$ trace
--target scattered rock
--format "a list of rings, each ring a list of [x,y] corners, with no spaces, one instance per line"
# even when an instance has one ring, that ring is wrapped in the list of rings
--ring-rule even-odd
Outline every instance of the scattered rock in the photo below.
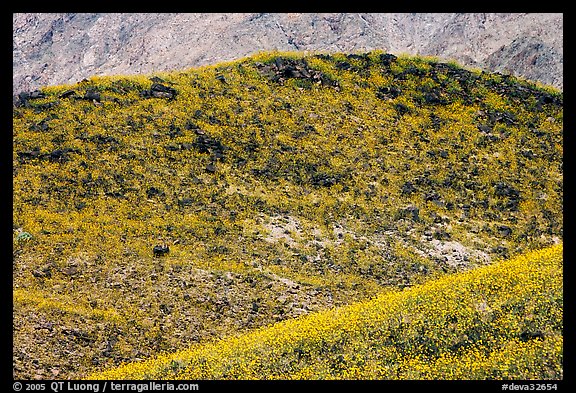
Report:
[[[498,196],[517,197],[519,196],[519,191],[510,186],[503,182],[497,182],[494,186],[495,190],[495,194]]]
[[[400,103],[396,103],[394,106],[394,107],[396,111],[399,115],[403,115],[410,112],[410,108],[404,104]]]
[[[49,266],[36,270],[35,269],[32,273],[33,276],[37,278],[50,278],[51,276],[51,269]]]
[[[99,144],[108,144],[112,143],[114,144],[118,144],[119,142],[117,139],[112,136],[108,136],[97,134],[99,135],[94,135],[88,138],[90,141]]]
[[[117,198],[126,198],[125,193],[121,191],[108,191],[110,192],[106,192],[105,195],[110,197]]]
[[[446,264],[446,267],[459,269],[468,267],[472,261],[481,261],[487,264],[490,260],[490,256],[482,251],[466,247],[460,243],[455,241],[446,241],[435,238],[428,239],[430,248],[422,250],[416,249],[419,254],[427,258],[431,258],[441,265]],[[428,237],[435,237],[433,232],[429,230],[428,233]],[[436,236],[443,237],[440,230]]]
[[[534,129],[530,129],[530,133],[531,131],[536,137],[540,138],[545,136],[549,134],[546,131],[538,129],[532,128]]]
[[[29,105],[29,101],[32,100],[36,99],[45,98],[46,96],[44,93],[38,90],[35,90],[31,92],[20,92],[18,95],[16,105],[18,107],[28,107]]]
[[[102,355],[106,357],[108,357],[110,356],[112,352],[114,347],[118,341],[118,340],[117,336],[113,335],[106,340],[106,349],[102,351]]]
[[[33,124],[29,127],[30,131],[39,131],[44,132],[49,130],[48,120],[43,120],[38,123],[35,123]]]
[[[78,266],[74,265],[72,265],[67,267],[62,270],[62,273],[68,276],[72,276],[77,274],[79,273],[79,269]]]
[[[142,91],[141,95],[145,98],[165,98],[170,100],[175,98],[177,94],[177,90],[173,88],[164,85],[160,83],[152,83],[151,89]]]
[[[188,120],[185,125],[185,129],[190,130],[195,130],[198,135],[200,135],[204,134],[204,130],[203,132],[198,125],[195,122]]]
[[[35,327],[36,330],[42,330],[44,329],[50,331],[48,332],[52,332],[54,327],[54,324],[51,322],[45,322],[37,325]]]
[[[404,71],[394,75],[394,78],[398,80],[407,80],[408,75],[413,75],[417,77],[422,77],[426,75],[426,71],[415,66],[411,65],[404,69]]]
[[[501,206],[505,209],[515,211],[517,210],[521,199],[520,192],[511,186],[503,182],[498,182],[494,184],[495,195],[499,197],[505,198],[506,202]]]
[[[509,253],[508,248],[500,245],[499,246],[493,247],[491,251],[500,257],[504,259],[508,259],[509,257]]]
[[[401,89],[398,88],[393,86],[391,87],[386,86],[384,87],[378,87],[375,94],[377,98],[384,100],[390,100],[396,98],[402,93]]]
[[[523,156],[528,159],[531,159],[537,156],[535,154],[531,149],[524,149],[526,150],[521,150],[520,153]]]
[[[61,149],[58,149],[51,152],[47,154],[47,159],[48,157],[49,161],[55,162],[59,162],[61,163],[66,162],[69,160],[68,153],[74,152],[77,153],[78,151],[77,149],[69,148],[65,148]]]
[[[511,113],[509,112],[489,111],[488,114],[489,121],[493,124],[497,122],[502,122],[508,125],[513,125],[517,124],[515,116]]]
[[[57,149],[49,153],[40,153],[40,148],[36,147],[30,150],[22,152],[17,152],[17,155],[20,160],[20,162],[24,162],[28,160],[36,158],[39,159],[47,159],[53,162],[65,162],[69,160],[68,153],[76,153],[80,152],[76,149],[70,148]]]
[[[165,304],[160,304],[160,308],[159,306],[161,312],[167,315],[171,313],[171,307]]]
[[[512,234],[512,230],[509,226],[503,225],[501,225],[497,228],[500,235],[506,237],[511,235]]]
[[[396,62],[397,58],[398,57],[392,54],[386,53],[379,56],[381,64],[387,67],[388,67],[394,62]]]
[[[183,199],[179,199],[177,203],[178,203],[179,206],[183,207],[190,206],[194,204],[194,200],[191,198],[181,198]]]
[[[65,335],[68,336],[72,337],[76,340],[80,341],[86,344],[90,344],[95,342],[96,340],[87,333],[82,331],[78,329],[71,329],[63,328],[61,332]]]
[[[204,114],[202,110],[198,109],[196,109],[193,114],[193,117],[197,119],[201,118],[203,115]]]
[[[166,81],[156,76],[152,76],[154,77],[149,78],[149,80],[155,83],[160,83],[158,84],[166,83]]]
[[[227,147],[222,144],[219,140],[210,137],[200,133],[197,137],[193,145],[200,153],[210,153],[213,155],[214,159],[221,160],[224,158],[224,153]]]
[[[42,155],[39,148],[37,147],[34,148],[30,150],[21,152],[17,152],[17,156],[23,161],[30,159],[36,158],[40,158]]]
[[[176,137],[184,135],[180,128],[181,127],[176,126],[173,124],[171,124],[169,128],[168,136],[171,138],[176,138]]]
[[[181,147],[179,144],[172,144],[174,143],[163,146],[165,149],[171,151],[179,151]]]
[[[485,134],[491,134],[492,130],[493,130],[491,126],[484,124],[480,124],[482,125],[478,125],[477,127],[479,131]]]
[[[83,97],[83,99],[93,101],[100,102],[101,100],[101,96],[99,92],[93,89],[88,89]]]
[[[76,91],[71,89],[70,89],[63,92],[59,95],[59,98],[67,98],[76,95]]]
[[[414,221],[419,221],[419,208],[413,205],[409,205],[409,206],[399,210],[399,214],[400,218],[405,218],[410,219]]]
[[[57,105],[58,105],[59,101],[54,101],[38,104],[32,104],[26,101],[27,102],[23,105],[25,106],[34,109],[34,110],[37,114],[42,112],[50,109]]]
[[[343,61],[338,61],[337,63],[336,61],[335,67],[339,70],[348,70],[352,68],[352,66],[349,62]]]
[[[45,98],[46,96],[44,93],[38,90],[34,90],[36,91],[33,91],[29,94],[28,99],[36,99]]]
[[[147,198],[149,199],[155,196],[164,196],[165,194],[163,191],[155,187],[150,187],[146,192]]]
[[[209,124],[216,125],[220,125],[222,124],[221,120],[216,117],[212,115],[208,116],[208,118]]]
[[[429,201],[436,202],[441,200],[441,196],[436,191],[432,191],[430,192],[425,194],[424,199],[424,200],[428,202]]]
[[[310,180],[312,185],[316,186],[327,187],[331,187],[336,184],[341,180],[341,176],[337,175],[331,175],[324,173],[315,173]]]
[[[209,173],[215,173],[216,171],[216,165],[215,167],[214,163],[211,163],[206,166],[206,171]]]
[[[536,107],[537,110],[542,110],[543,105],[547,105],[551,104],[555,106],[562,106],[563,104],[563,100],[561,97],[549,94],[545,92],[539,91],[538,94],[537,92],[538,96]]]
[[[451,238],[450,234],[445,231],[444,229],[436,229],[432,235],[434,239],[439,240],[447,240]]]
[[[268,64],[256,63],[256,65],[261,73],[268,77],[272,81],[278,83],[282,83],[289,79],[296,79],[305,80],[315,84],[319,84],[323,86],[330,86],[338,88],[339,86],[338,82],[329,77],[321,71],[311,68],[304,59],[293,59],[281,57],[276,57],[274,61]]]
[[[118,139],[117,139],[110,135],[102,135],[100,134],[88,136],[87,132],[83,132],[74,139],[78,139],[82,141],[86,141],[93,142],[100,145],[102,144],[106,144],[111,143],[117,144],[119,143]]]

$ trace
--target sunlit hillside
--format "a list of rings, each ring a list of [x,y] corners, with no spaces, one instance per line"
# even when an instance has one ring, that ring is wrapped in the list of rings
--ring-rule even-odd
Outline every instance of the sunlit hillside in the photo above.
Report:
[[[13,110],[13,375],[22,379],[69,379],[170,353],[232,337],[248,337],[256,329],[276,329],[352,304],[351,309],[375,296],[392,296],[400,304],[404,298],[385,293],[414,293],[444,278],[559,243],[563,240],[563,96],[558,90],[508,76],[466,69],[434,59],[372,52],[356,54],[265,53],[229,63],[177,72],[140,76],[94,77],[74,85],[50,87],[21,95]],[[345,366],[340,373],[310,358],[309,370],[290,367],[266,371],[266,375],[343,377]],[[549,351],[561,338],[554,333],[549,340],[518,343],[529,351]],[[393,370],[369,369],[371,362],[358,364],[358,376],[390,377]],[[508,356],[515,334],[499,340],[489,356]],[[440,371],[444,356],[477,356],[467,345],[462,353],[433,352]],[[439,337],[438,345],[461,343],[464,337]],[[559,376],[556,362],[542,377]],[[404,340],[415,346],[417,334],[410,330]],[[202,375],[214,377],[228,375],[220,368]],[[382,359],[393,359],[393,353],[381,353]]]

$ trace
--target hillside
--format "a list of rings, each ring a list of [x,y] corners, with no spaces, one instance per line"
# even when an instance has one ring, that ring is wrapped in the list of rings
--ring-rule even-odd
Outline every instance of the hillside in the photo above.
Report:
[[[509,73],[563,89],[563,13],[187,13],[13,13],[13,95],[48,85],[75,83],[95,75],[140,74],[202,66],[234,60],[263,51],[353,52],[375,50],[382,50],[389,53],[438,56],[445,61],[454,60],[464,65],[481,68],[487,71]]]
[[[498,379],[563,379],[563,345],[562,246],[554,246],[469,272],[451,275],[404,291],[386,293],[367,301],[306,316],[205,345],[196,345],[187,350],[138,363],[133,363],[100,373],[89,375],[88,379],[408,379],[456,379],[475,380]]]
[[[561,242],[563,235],[563,97],[557,90],[508,76],[466,69],[431,58],[396,56],[379,52],[327,55],[272,52],[214,66],[145,76],[94,77],[74,85],[53,86],[21,95],[13,111],[13,184],[14,378],[79,378],[95,371],[216,340],[308,314],[364,300],[386,291],[406,288]]]

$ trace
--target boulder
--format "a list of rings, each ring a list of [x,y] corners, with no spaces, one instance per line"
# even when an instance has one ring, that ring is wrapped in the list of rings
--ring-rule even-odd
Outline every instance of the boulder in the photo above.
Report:
[[[160,257],[168,254],[169,252],[169,247],[166,245],[155,245],[153,249],[153,255],[156,257]]]
[[[45,132],[43,131],[48,131],[49,129],[48,121],[45,119],[46,120],[42,120],[38,123],[35,123],[30,126],[29,129],[31,131],[40,131]]]
[[[29,94],[29,99],[36,99],[45,98],[46,96],[44,93],[38,90],[35,90]]]
[[[214,158],[215,159],[223,160],[224,156],[224,152],[227,148],[219,140],[210,137],[204,134],[199,134],[196,139],[193,145],[200,153],[206,153],[213,154]]]
[[[507,197],[513,199],[519,199],[520,193],[519,191],[515,189],[511,186],[503,182],[498,182],[494,184],[495,194],[497,196],[503,197]]]
[[[173,99],[177,96],[177,91],[173,88],[164,85],[160,83],[154,82],[150,89],[142,91],[141,95],[145,98],[158,98]]]
[[[83,97],[86,100],[100,102],[101,98],[101,96],[99,92],[93,89],[88,89]]]
[[[397,56],[394,55],[389,53],[385,53],[387,54],[381,54],[380,57],[380,63],[384,66],[388,67],[394,62],[397,60]]]
[[[70,97],[77,94],[76,93],[74,90],[72,90],[70,89],[65,91],[59,95],[59,98],[66,98]]]
[[[497,227],[499,234],[504,237],[507,237],[511,235],[512,234],[512,230],[509,226],[503,225],[501,225]]]

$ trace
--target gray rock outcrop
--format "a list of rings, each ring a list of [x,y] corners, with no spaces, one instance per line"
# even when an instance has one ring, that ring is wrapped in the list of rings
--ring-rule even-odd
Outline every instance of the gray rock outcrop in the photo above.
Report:
[[[352,52],[379,49],[396,54],[404,53],[436,56],[443,60],[455,60],[466,66],[516,75],[563,89],[563,14],[545,13],[532,14],[426,13],[333,13],[273,14],[236,13],[228,14],[111,13],[97,14],[57,13],[13,13],[13,92],[31,91],[45,85],[71,84],[94,75],[135,74],[183,69],[236,59],[261,51],[301,51]]]

